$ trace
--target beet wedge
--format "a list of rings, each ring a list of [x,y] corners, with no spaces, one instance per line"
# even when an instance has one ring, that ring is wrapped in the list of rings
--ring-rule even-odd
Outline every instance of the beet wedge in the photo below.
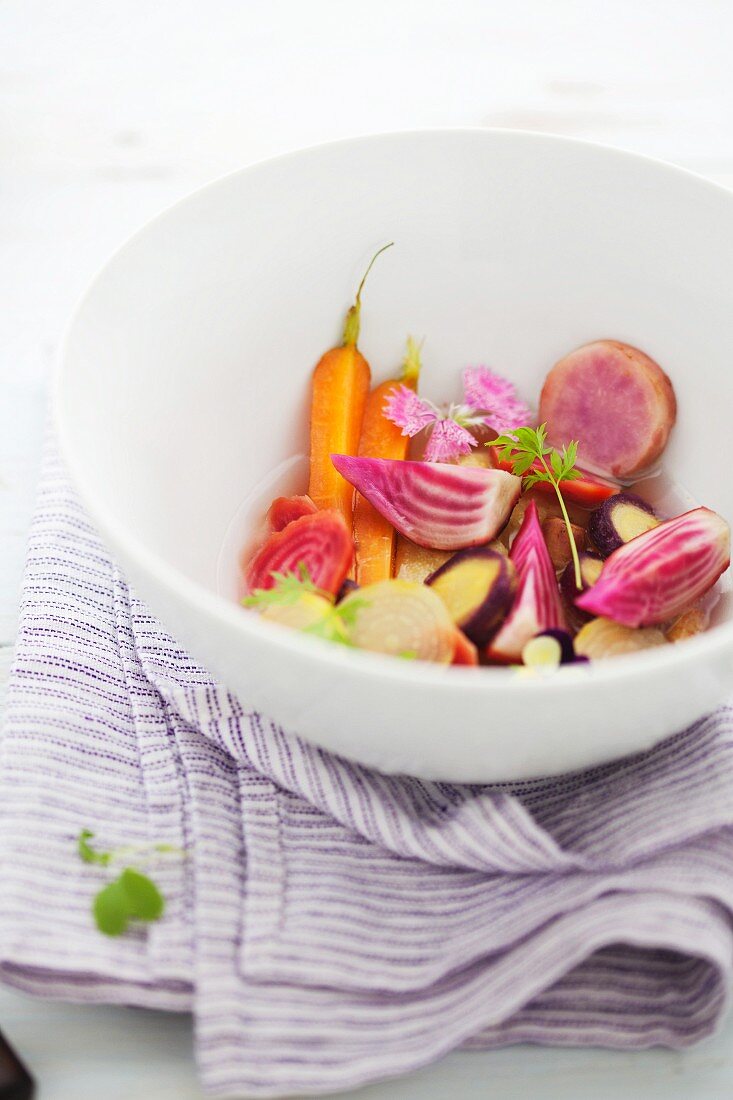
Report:
[[[288,497],[278,497],[272,503],[267,514],[267,520],[273,532],[282,531],[288,524],[305,515],[314,514],[317,510],[316,506],[307,495],[296,495]]]
[[[730,564],[730,526],[716,513],[704,507],[699,507],[639,535],[616,550],[607,558],[598,581],[576,599],[576,607],[633,628],[661,624],[679,614],[707,592]]]
[[[306,571],[308,577],[319,590],[336,595],[347,576],[354,560],[353,539],[342,516],[334,510],[321,510],[293,520],[282,529],[270,535],[245,568],[245,584],[247,592],[271,589],[277,582],[276,574],[299,575]]]
[[[397,531],[421,546],[433,549],[457,550],[479,545],[492,540],[505,525],[520,494],[521,482],[519,478],[500,470],[439,463],[332,455],[333,464],[341,475],[354,486]]]
[[[500,629],[488,646],[487,653],[490,659],[504,663],[517,663],[521,661],[522,652],[527,642],[538,634],[553,630],[567,630],[555,571],[543,536],[536,504],[533,500],[527,507],[522,525],[512,545],[509,556],[515,567],[519,581],[517,594],[508,616]]]

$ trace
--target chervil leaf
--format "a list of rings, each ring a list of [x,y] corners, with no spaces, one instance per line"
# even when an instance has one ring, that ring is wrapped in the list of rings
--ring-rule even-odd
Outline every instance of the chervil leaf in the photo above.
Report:
[[[552,485],[557,496],[568,533],[577,586],[581,587],[580,567],[576,544],[572,534],[570,520],[560,486],[561,482],[574,480],[582,476],[575,468],[578,446],[577,441],[570,441],[560,452],[547,445],[547,427],[544,423],[535,428],[520,426],[513,428],[511,432],[497,437],[489,445],[500,449],[500,460],[511,462],[514,474],[523,478],[523,486],[526,491],[542,481]]]
[[[312,634],[330,641],[348,646],[352,644],[349,637],[349,629],[354,626],[357,617],[360,611],[369,605],[369,601],[364,598],[355,596],[342,604],[335,605],[318,621],[305,629],[304,632]]]
[[[122,888],[128,900],[129,916],[146,921],[154,921],[160,918],[163,913],[165,905],[163,898],[154,882],[147,876],[131,868],[126,868],[121,874],[117,881]]]
[[[77,850],[80,857],[85,863],[94,863],[104,866],[108,865],[112,857],[112,852],[97,852],[89,845],[88,841],[94,837],[94,833],[87,829],[83,829],[80,833],[77,842]]]
[[[286,606],[295,604],[304,592],[315,592],[319,591],[314,583],[304,562],[300,562],[297,567],[297,573],[284,574],[276,571],[271,574],[275,583],[270,589],[258,589],[242,599],[242,605],[249,608],[262,609],[272,606]]]
[[[130,904],[127,893],[118,878],[97,893],[93,903],[93,912],[97,928],[107,936],[120,936],[126,930],[131,916]]]
[[[159,919],[165,908],[164,899],[155,883],[146,875],[132,867],[126,867],[118,877],[98,891],[93,901],[92,910],[97,927],[102,933],[112,936],[120,935],[125,932],[131,919],[150,921]],[[89,829],[82,829],[77,841],[77,852],[84,862],[108,866],[113,859],[137,853],[173,853],[184,856],[184,851],[165,843],[129,846],[106,852],[97,852],[87,843],[94,835]]]
[[[520,453],[512,457],[513,467],[513,473],[517,476],[523,476],[532,465],[535,460],[535,456],[530,452]]]

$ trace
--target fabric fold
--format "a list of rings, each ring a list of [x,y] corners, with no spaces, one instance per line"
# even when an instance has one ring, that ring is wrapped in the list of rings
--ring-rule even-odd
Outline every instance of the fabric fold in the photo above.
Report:
[[[487,1048],[522,1041],[638,1049],[655,1043],[682,1048],[712,1032],[726,1010],[733,960],[733,711],[727,708],[641,756],[570,776],[490,787],[466,786],[379,775],[316,749],[231,696],[181,650],[133,593],[109,559],[52,454],[46,467],[29,549],[19,635],[0,757],[0,979],[42,996],[194,1011],[201,1078],[211,1095],[265,1097],[342,1089],[416,1068],[458,1047]],[[109,872],[78,860],[74,845],[81,828],[90,828],[101,847],[161,843],[185,850],[185,857],[158,860],[150,869],[167,898],[164,919],[111,940],[94,930],[90,902]]]

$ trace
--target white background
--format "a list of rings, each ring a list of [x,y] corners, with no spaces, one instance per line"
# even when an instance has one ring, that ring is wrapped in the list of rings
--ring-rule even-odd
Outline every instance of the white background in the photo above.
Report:
[[[671,160],[733,186],[733,3],[721,0],[280,0],[4,0],[0,5],[0,692],[9,668],[24,549],[41,444],[48,381],[65,322],[87,281],[113,248],[151,215],[212,177],[271,154],[322,140],[387,129],[453,125],[519,127],[599,140]],[[127,1010],[44,1005],[0,989],[0,1026],[26,1056],[41,1083],[40,1100],[190,1100],[198,1096],[188,1020]],[[733,1024],[715,1039],[684,1055],[655,1051],[637,1055],[518,1048],[489,1055],[458,1055],[408,1080],[366,1090],[369,1100],[437,1100],[443,1096],[603,1100],[625,1097],[714,1100],[733,1094]]]

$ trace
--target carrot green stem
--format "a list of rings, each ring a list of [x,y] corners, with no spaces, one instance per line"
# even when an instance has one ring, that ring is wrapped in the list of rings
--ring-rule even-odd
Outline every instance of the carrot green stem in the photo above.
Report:
[[[541,462],[556,493],[566,527],[567,530],[574,569],[575,579],[578,590],[582,590],[582,577],[579,557],[570,519],[567,510],[558,482],[551,471],[546,462],[544,456],[540,454]]]
[[[409,384],[417,382],[421,368],[421,350],[422,342],[418,343],[410,335],[407,339],[407,349],[402,368],[401,377],[401,381]]]
[[[394,242],[389,242],[380,248],[373,256],[365,272],[359,285],[354,303],[347,312],[343,334],[343,346],[355,346],[358,341],[360,329],[361,294],[368,275],[377,257],[384,251],[393,246]]]

